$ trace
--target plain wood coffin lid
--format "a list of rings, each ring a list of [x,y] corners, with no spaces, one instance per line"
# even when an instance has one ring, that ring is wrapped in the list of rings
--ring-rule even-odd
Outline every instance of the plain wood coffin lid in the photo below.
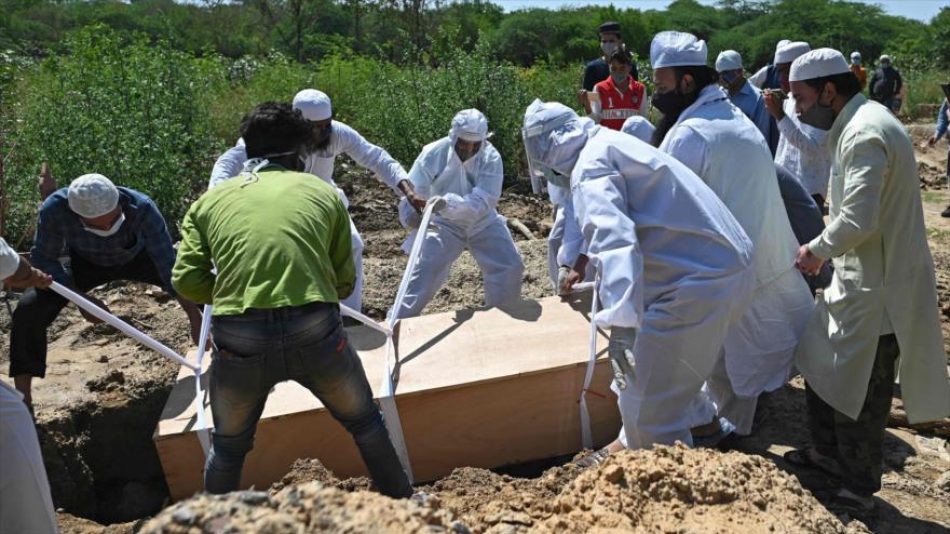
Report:
[[[494,467],[570,453],[581,449],[578,397],[581,391],[588,356],[590,295],[565,304],[557,296],[536,301],[522,301],[502,309],[449,312],[402,320],[398,346],[400,362],[396,400],[414,476],[419,482],[441,477],[462,466]],[[316,458],[341,477],[366,474],[352,439],[309,391],[293,382],[283,382],[272,389],[257,431],[255,446],[245,464],[241,487],[264,487],[282,478],[296,458]],[[201,489],[204,457],[195,431],[194,374],[183,367],[154,434],[173,499],[184,498]],[[616,437],[620,424],[614,395],[609,391],[610,365],[600,358],[588,398],[595,444],[602,445]],[[367,327],[348,328],[350,341],[358,351],[369,381],[375,392],[382,381],[386,338]],[[203,375],[207,421],[212,421],[207,396],[207,371]],[[606,347],[606,336],[598,335],[598,351],[602,357]]]

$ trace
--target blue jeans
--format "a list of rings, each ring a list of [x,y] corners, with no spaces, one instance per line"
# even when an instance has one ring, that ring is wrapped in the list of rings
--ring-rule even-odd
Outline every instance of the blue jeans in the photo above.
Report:
[[[212,325],[214,345],[209,392],[213,419],[212,448],[206,463],[204,479],[206,492],[219,494],[238,489],[246,454],[252,449],[256,428],[271,388],[279,382],[293,380],[310,390],[353,437],[375,485],[381,493],[394,497],[411,496],[412,489],[391,442],[360,361],[347,339],[337,304],[315,303],[303,306],[261,310],[248,310],[241,315],[214,317]]]

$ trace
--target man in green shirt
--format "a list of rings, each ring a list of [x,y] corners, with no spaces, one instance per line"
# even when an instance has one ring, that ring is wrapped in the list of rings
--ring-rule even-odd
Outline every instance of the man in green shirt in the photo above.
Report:
[[[413,492],[393,447],[359,359],[343,331],[338,302],[353,290],[355,279],[348,214],[334,187],[303,172],[301,156],[311,148],[313,130],[305,119],[288,104],[268,102],[258,106],[243,118],[240,129],[248,152],[248,172],[205,193],[191,206],[182,224],[182,240],[171,280],[177,292],[196,302],[215,305],[212,324],[213,348],[209,390],[214,427],[211,450],[205,469],[205,491],[223,493],[238,489],[245,457],[252,447],[254,435],[270,389],[281,381],[294,380],[311,390],[353,436],[374,482],[383,494],[405,498]]]

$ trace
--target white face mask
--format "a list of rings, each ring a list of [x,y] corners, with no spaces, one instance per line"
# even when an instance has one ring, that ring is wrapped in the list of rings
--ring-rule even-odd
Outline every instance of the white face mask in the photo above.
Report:
[[[113,224],[108,230],[102,230],[95,228],[84,226],[84,229],[89,232],[101,237],[108,237],[114,235],[120,228],[125,221],[125,217],[124,212],[120,212],[120,215]]]
[[[610,41],[602,41],[601,44],[601,48],[604,54],[608,57],[616,51],[618,47],[616,42]]]

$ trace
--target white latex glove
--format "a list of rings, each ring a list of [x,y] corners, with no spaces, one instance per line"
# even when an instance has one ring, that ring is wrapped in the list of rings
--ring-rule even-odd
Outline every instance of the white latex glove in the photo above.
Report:
[[[450,220],[462,222],[469,222],[475,219],[478,214],[477,210],[472,207],[464,198],[459,195],[453,193],[449,193],[441,197],[445,200],[446,206],[441,210],[440,215]]]
[[[404,228],[411,229],[416,229],[420,226],[422,217],[408,201],[404,196],[399,202],[398,209],[399,222]]]
[[[626,388],[628,378],[633,379],[635,364],[632,351],[636,337],[636,329],[630,328],[612,327],[608,347],[608,352],[614,372],[614,378],[617,385],[621,390]]]

